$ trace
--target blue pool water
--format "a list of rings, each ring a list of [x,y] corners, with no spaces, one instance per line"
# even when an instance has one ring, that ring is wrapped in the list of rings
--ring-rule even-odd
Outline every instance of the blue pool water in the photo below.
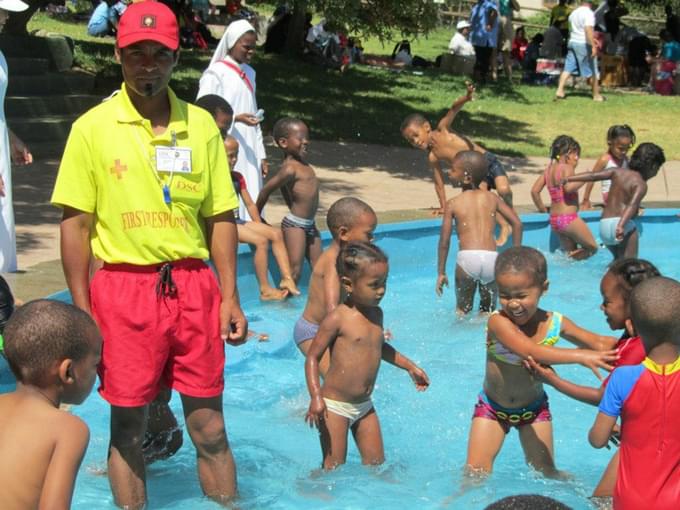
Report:
[[[455,294],[449,289],[442,299],[435,296],[437,220],[380,227],[375,240],[390,255],[390,275],[383,305],[386,326],[394,335],[393,345],[422,366],[430,376],[431,386],[427,392],[417,393],[406,373],[383,363],[373,398],[382,426],[387,462],[376,470],[363,467],[352,443],[346,465],[332,473],[318,473],[321,457],[316,431],[308,428],[302,419],[308,404],[302,358],[292,343],[291,330],[304,306],[304,298],[276,304],[260,304],[253,274],[238,277],[242,300],[253,331],[270,334],[270,342],[251,341],[238,348],[228,347],[224,404],[228,432],[237,463],[242,509],[347,509],[442,508],[480,509],[507,494],[536,493],[552,496],[576,509],[590,508],[588,499],[612,453],[590,448],[586,436],[596,413],[595,408],[572,401],[549,388],[553,418],[557,467],[572,473],[575,479],[568,482],[548,481],[536,475],[525,465],[516,432],[512,431],[497,459],[494,472],[486,483],[458,497],[472,410],[484,376],[484,320],[477,318],[458,320],[453,313]],[[525,215],[525,244],[540,248],[548,257],[550,287],[540,306],[561,311],[581,326],[603,333],[609,332],[600,309],[599,281],[612,256],[604,249],[588,261],[575,264],[558,253],[550,253],[545,216]],[[108,437],[108,405],[95,393],[75,410],[91,427],[92,439],[78,479],[73,507],[77,509],[112,508],[107,478],[98,474],[105,466]],[[218,507],[202,497],[196,476],[194,451],[185,433],[185,445],[175,457],[148,468],[149,508],[205,509]],[[642,221],[644,229],[639,256],[650,259],[668,276],[680,279],[680,264],[676,262],[678,226],[674,211],[648,211]],[[589,370],[577,366],[558,368],[559,373],[585,384],[598,384]],[[171,405],[180,414],[179,400],[174,396]],[[597,226],[596,217],[589,215],[591,228]],[[449,268],[455,263],[455,253],[450,253]],[[249,271],[247,264],[241,263],[240,272]]]

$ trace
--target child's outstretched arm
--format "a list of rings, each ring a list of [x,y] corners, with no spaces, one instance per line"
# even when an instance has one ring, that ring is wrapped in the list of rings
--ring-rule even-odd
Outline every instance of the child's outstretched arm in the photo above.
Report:
[[[530,356],[541,363],[549,365],[556,364],[580,364],[592,370],[598,378],[602,379],[598,369],[602,368],[609,371],[613,368],[611,364],[618,358],[617,350],[601,351],[595,351],[583,349],[567,349],[541,345],[533,342],[510,320],[501,313],[493,315],[488,320],[488,333],[510,350],[525,360]]]
[[[534,375],[534,377],[551,386],[560,392],[574,399],[590,405],[597,406],[600,402],[603,392],[603,387],[596,388],[579,385],[560,377],[551,367],[547,367],[542,365],[529,356],[525,361],[525,365]]]
[[[435,192],[438,198],[442,214],[446,206],[446,197],[444,175],[439,161],[431,152],[428,156],[428,164],[432,170]]]
[[[438,129],[443,130],[448,130],[456,116],[463,107],[466,102],[472,100],[475,89],[474,85],[470,82],[466,82],[466,95],[459,98],[455,101],[442,119],[438,122]]]
[[[615,231],[616,240],[622,241],[624,237],[624,228],[627,222],[636,216],[642,199],[643,199],[647,192],[648,187],[645,181],[640,178],[633,183],[633,192],[629,202],[623,211]]]
[[[295,177],[295,172],[292,166],[284,164],[275,175],[268,180],[261,189],[257,198],[256,205],[258,211],[261,211],[267,202],[269,197],[272,192],[280,188]]]
[[[319,423],[325,419],[326,415],[326,406],[321,394],[321,388],[319,370],[319,363],[324,353],[336,338],[340,329],[340,317],[338,312],[334,311],[326,316],[321,323],[319,328],[306,355],[305,368],[305,375],[308,389],[311,399],[308,411],[305,417],[305,421],[311,426],[319,427]]]
[[[523,225],[519,217],[513,208],[508,205],[500,196],[496,195],[497,203],[497,210],[508,222],[511,226],[512,232],[513,246],[520,246],[522,241],[523,229]]]
[[[580,327],[575,324],[569,319],[563,315],[560,332],[561,336],[579,347],[599,351],[615,349],[617,341],[615,337],[607,335],[600,335]]]
[[[48,465],[40,497],[39,508],[62,509],[70,508],[75,483],[79,468],[87,448],[90,436],[88,427],[81,419],[71,415],[60,417],[58,424],[61,429]]]
[[[590,196],[595,183],[592,182],[587,183],[584,191],[584,195],[580,207],[582,209],[592,209],[592,205],[590,201]],[[592,169],[591,172],[598,172],[604,169],[607,163],[609,154],[608,152],[604,154],[597,160]]]
[[[440,230],[440,234],[438,246],[438,263],[437,261],[438,274],[435,291],[440,297],[443,293],[443,287],[449,285],[448,278],[446,274],[446,264],[449,252],[454,216],[451,205],[447,202],[444,212],[442,224]]]
[[[531,194],[532,200],[536,206],[537,210],[542,213],[548,212],[548,210],[544,204],[541,195],[542,190],[545,186],[545,177],[541,174],[536,180],[532,186],[531,190]]]
[[[611,179],[616,169],[607,169],[596,172],[586,172],[573,175],[562,178],[561,183],[567,193],[568,192],[574,191],[579,189],[580,185],[579,185],[574,188],[570,188],[567,184],[572,183],[591,182]]]
[[[257,207],[253,201],[251,196],[246,189],[242,189],[240,195],[246,208],[251,218],[253,222],[263,223]]]
[[[428,376],[423,370],[410,360],[397,351],[389,343],[383,343],[382,350],[382,359],[391,364],[407,371],[415,384],[417,391],[423,391],[427,389],[430,383]]]

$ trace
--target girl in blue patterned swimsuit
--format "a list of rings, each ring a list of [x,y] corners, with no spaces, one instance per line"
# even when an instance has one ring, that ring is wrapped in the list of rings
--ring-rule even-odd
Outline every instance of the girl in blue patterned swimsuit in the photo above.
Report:
[[[578,363],[593,370],[599,378],[598,368],[611,369],[610,363],[616,359],[616,351],[612,350],[617,339],[594,334],[579,327],[557,312],[549,312],[538,308],[540,298],[548,289],[546,260],[540,252],[532,248],[522,246],[510,248],[498,256],[495,267],[501,310],[490,316],[487,327],[487,359],[484,385],[475,408],[469,437],[466,468],[470,473],[489,473],[511,427],[517,427],[527,463],[548,477],[561,476],[554,463],[551,417],[547,397],[540,381],[536,380],[525,367],[523,361],[530,356],[541,363],[550,364]],[[560,336],[577,345],[580,349],[566,349],[554,347]]]

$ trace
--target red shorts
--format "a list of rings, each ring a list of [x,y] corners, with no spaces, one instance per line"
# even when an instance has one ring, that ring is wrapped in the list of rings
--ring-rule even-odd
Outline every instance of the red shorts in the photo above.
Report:
[[[220,334],[219,312],[221,296],[217,282],[212,272],[204,262],[197,259],[186,259],[172,262],[170,272],[160,270],[163,265],[139,266],[128,264],[107,264],[95,274],[90,287],[91,310],[103,336],[102,359],[98,370],[101,384],[99,390],[103,398],[113,405],[123,407],[143,406],[152,402],[163,385],[188,396],[202,398],[211,398],[221,394],[224,387],[224,343]],[[164,273],[166,286],[160,285]]]

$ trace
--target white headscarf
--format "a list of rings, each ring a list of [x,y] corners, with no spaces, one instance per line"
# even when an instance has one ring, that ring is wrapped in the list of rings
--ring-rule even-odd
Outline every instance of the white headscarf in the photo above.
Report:
[[[256,32],[255,29],[248,21],[242,19],[233,22],[228,26],[215,51],[211,60],[210,65],[222,60],[226,57],[229,51],[244,34],[248,32]]]

